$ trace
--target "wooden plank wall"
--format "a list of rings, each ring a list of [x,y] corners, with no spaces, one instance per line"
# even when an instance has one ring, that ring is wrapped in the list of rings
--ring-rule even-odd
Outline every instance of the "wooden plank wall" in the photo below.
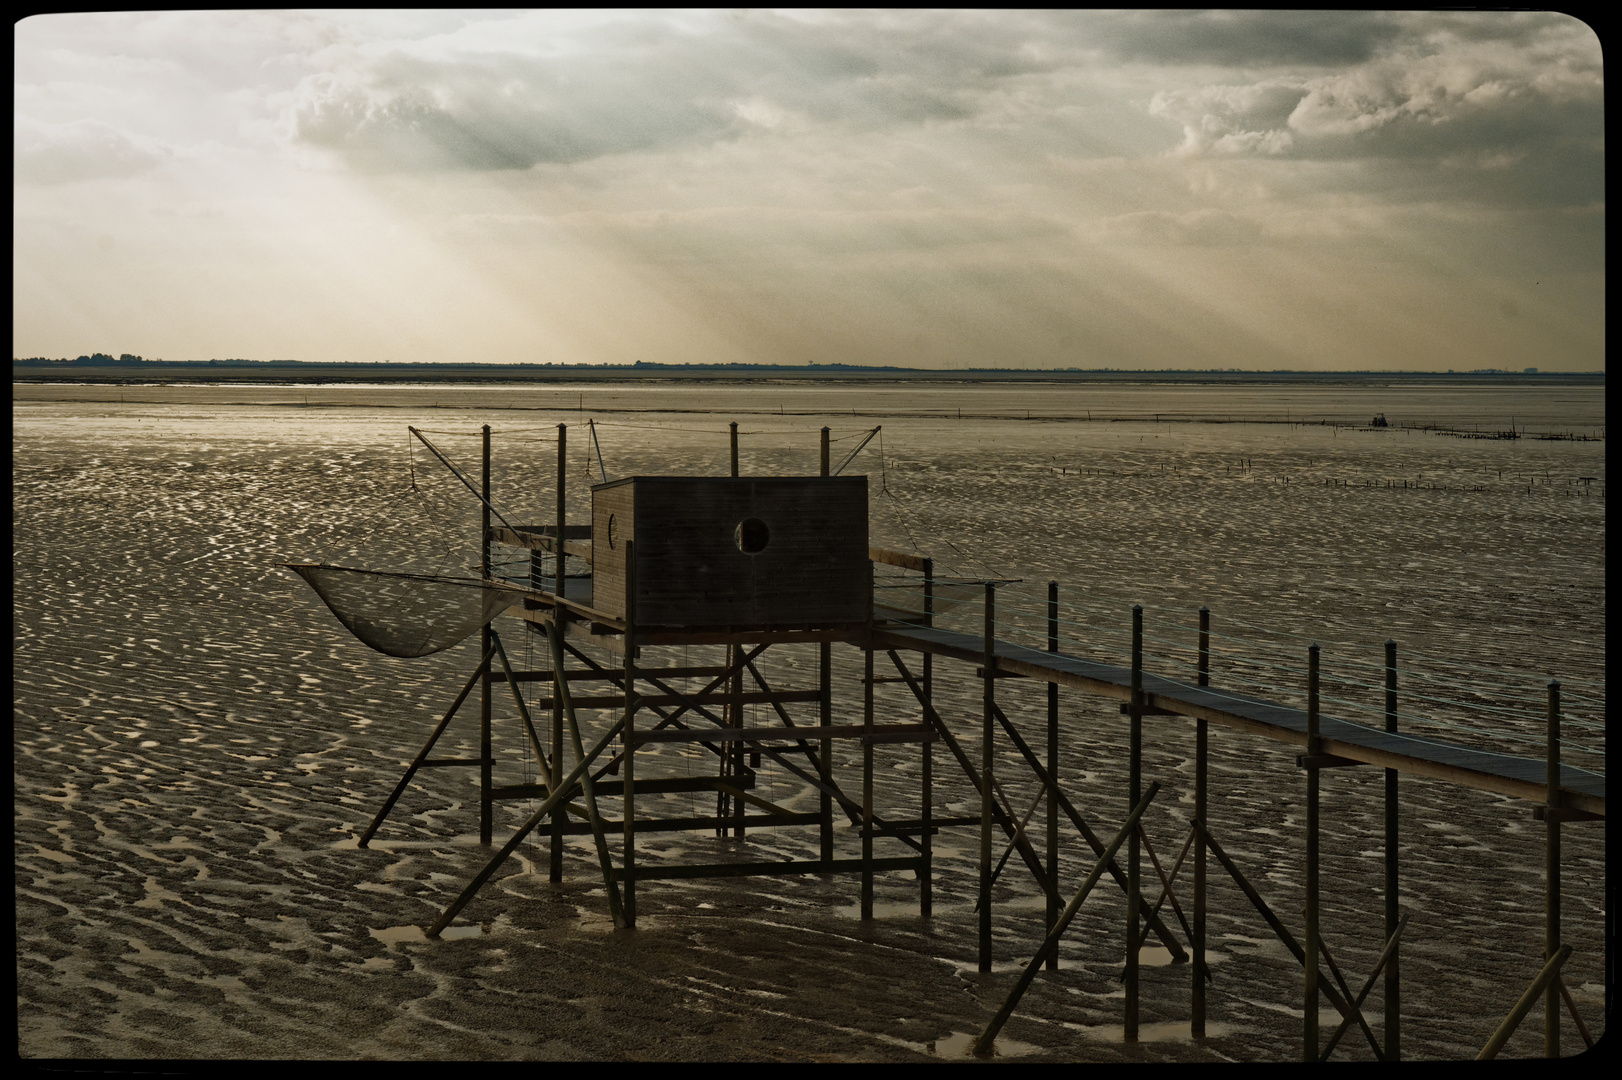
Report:
[[[624,614],[623,549],[610,549],[608,517],[614,515],[616,534],[635,538],[638,564],[638,622],[648,626],[797,626],[859,623],[868,616],[867,478],[757,478],[637,477],[593,488],[594,606],[608,613]],[[755,555],[740,551],[735,538],[740,522],[757,517],[771,533],[766,548]]]

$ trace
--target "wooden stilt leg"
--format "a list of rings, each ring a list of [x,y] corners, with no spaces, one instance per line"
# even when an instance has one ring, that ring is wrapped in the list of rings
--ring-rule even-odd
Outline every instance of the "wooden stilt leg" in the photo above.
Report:
[[[395,805],[409,783],[477,683],[485,677],[493,651],[492,647],[486,649],[478,666],[408,768],[375,818],[358,840],[358,847],[366,848],[370,840]]]
[[[1399,770],[1385,769],[1385,933],[1388,941],[1393,942],[1384,975],[1384,1042],[1386,1061],[1400,1061],[1400,950],[1395,943],[1396,929],[1399,924]],[[1397,732],[1397,696],[1396,641],[1388,639],[1385,646],[1385,731]]]
[[[1058,683],[1050,682],[1047,686],[1047,755],[1046,810],[1047,864],[1049,887],[1046,903],[1046,925],[1050,933],[1057,923],[1060,912],[1058,892],[1059,869],[1058,818]],[[1047,623],[1048,621],[1048,652],[1057,653],[1059,648],[1058,625],[1058,582],[1050,580],[1048,587]],[[1049,970],[1057,970],[1059,957],[1056,947],[1048,957],[1046,963]]]
[[[985,585],[984,613],[983,704],[981,783],[980,873],[979,884],[979,938],[978,971],[990,972],[992,964],[991,921],[991,901],[993,798],[993,712],[996,662],[994,648],[995,585],[989,581]]]
[[[1306,840],[1306,886],[1305,973],[1303,1033],[1303,1061],[1317,1061],[1319,1051],[1318,1001],[1319,987],[1319,809],[1319,768],[1309,763],[1307,771]],[[1307,754],[1313,758],[1322,753],[1318,731],[1319,645],[1309,646],[1308,670]]]
[[[1137,1042],[1139,1023],[1139,935],[1141,895],[1140,890],[1140,856],[1138,832],[1135,827],[1128,837],[1126,958],[1125,963],[1125,1004],[1124,1037],[1127,1042]],[[1129,746],[1129,808],[1136,805],[1141,796],[1141,710],[1144,704],[1142,685],[1142,605],[1133,605],[1132,614],[1131,700]]]

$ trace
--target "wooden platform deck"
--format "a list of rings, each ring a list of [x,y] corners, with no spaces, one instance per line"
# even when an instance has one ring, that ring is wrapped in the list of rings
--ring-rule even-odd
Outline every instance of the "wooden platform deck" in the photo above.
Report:
[[[1547,795],[1545,760],[1489,752],[1372,728],[1319,714],[1319,727],[1324,753],[1376,766],[1542,803]],[[1148,706],[1306,748],[1307,713],[1236,692],[1180,682],[1144,672],[1143,685]],[[1131,694],[1131,670],[1000,641],[994,644],[997,670],[1127,701]],[[890,624],[875,628],[876,647],[927,652],[975,664],[984,659],[984,639],[944,629]],[[1605,776],[1562,763],[1560,777],[1562,805],[1569,808],[1605,817]]]

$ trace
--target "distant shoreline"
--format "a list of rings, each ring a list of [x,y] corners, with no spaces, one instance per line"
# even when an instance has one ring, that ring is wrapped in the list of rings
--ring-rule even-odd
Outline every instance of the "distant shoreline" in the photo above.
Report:
[[[370,383],[408,384],[657,383],[945,383],[1068,383],[1226,385],[1407,385],[1436,382],[1449,386],[1499,386],[1604,386],[1604,372],[1565,372],[1285,371],[937,369],[871,368],[837,365],[792,366],[750,365],[587,365],[565,366],[515,365],[264,363],[238,364],[145,362],[138,365],[13,365],[13,383],[191,384],[212,383],[303,385]]]

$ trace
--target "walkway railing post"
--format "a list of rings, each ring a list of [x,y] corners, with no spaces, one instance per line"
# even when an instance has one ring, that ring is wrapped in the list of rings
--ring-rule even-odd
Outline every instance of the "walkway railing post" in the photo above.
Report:
[[[993,809],[993,732],[995,701],[995,584],[989,581],[985,584],[984,607],[983,691],[981,814],[979,897],[979,940],[978,971],[989,972],[992,966],[991,925],[992,833]]]
[[[1385,939],[1390,942],[1399,922],[1399,864],[1398,769],[1385,769]],[[1400,1061],[1400,996],[1399,949],[1394,946],[1384,973],[1384,1036],[1386,1061]],[[1397,733],[1397,694],[1396,641],[1388,639],[1385,644],[1385,731]]]
[[[1551,959],[1560,951],[1560,823],[1558,809],[1560,805],[1559,781],[1560,765],[1560,682],[1551,680],[1548,684],[1547,723],[1546,866],[1546,959]],[[1552,1058],[1559,1057],[1559,1004],[1558,975],[1549,984],[1545,992],[1545,1057]]]
[[[1046,825],[1047,847],[1046,851],[1049,888],[1046,907],[1046,925],[1050,933],[1056,925],[1061,911],[1058,890],[1059,880],[1058,857],[1058,726],[1058,682],[1049,682],[1047,686],[1047,816]],[[1051,580],[1048,584],[1047,625],[1047,646],[1050,653],[1059,652],[1058,605],[1058,582]],[[1056,948],[1048,956],[1046,963],[1049,970],[1058,970],[1058,952]]]
[[[1208,725],[1206,719],[1196,719],[1195,824],[1193,923],[1193,948],[1191,1014],[1191,1035],[1197,1039],[1206,1035],[1205,943],[1206,935],[1206,847],[1203,836],[1208,808]],[[1210,655],[1209,646],[1209,609],[1203,605],[1199,610],[1197,685],[1209,686]]]
[[[1319,771],[1314,760],[1321,752],[1321,739],[1319,733],[1319,646],[1315,643],[1309,647],[1308,666],[1307,741],[1306,870],[1305,991],[1303,1029],[1303,1061],[1313,1062],[1318,1058],[1319,1028],[1318,1024],[1319,936]]]
[[[1129,1042],[1137,1042],[1139,1025],[1139,933],[1141,900],[1139,828],[1134,828],[1128,836],[1128,857],[1127,926],[1126,931],[1124,1039]],[[1145,703],[1143,688],[1143,607],[1135,604],[1132,609],[1131,667],[1131,700],[1129,733],[1129,808],[1135,807],[1141,796],[1141,711]]]

